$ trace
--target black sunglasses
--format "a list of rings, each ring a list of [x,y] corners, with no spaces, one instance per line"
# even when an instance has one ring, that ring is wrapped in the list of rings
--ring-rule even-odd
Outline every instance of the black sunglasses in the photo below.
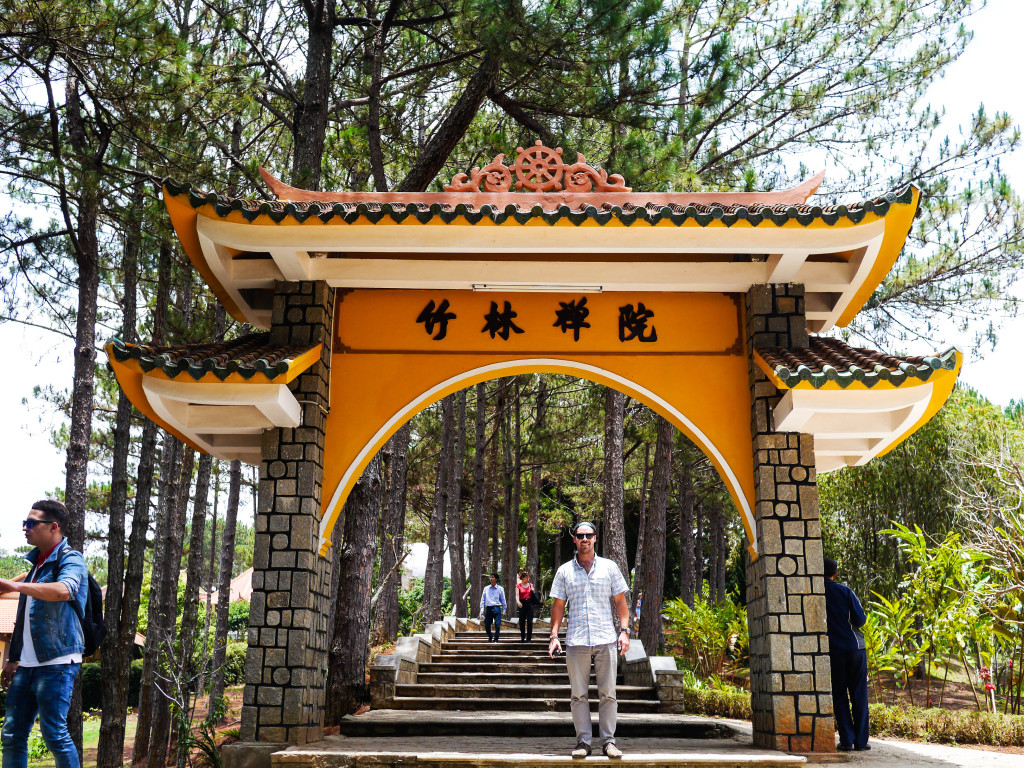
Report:
[[[596,533],[579,533],[574,536],[578,539],[583,540],[587,540],[596,538]]]
[[[38,524],[51,524],[57,521],[43,520],[31,519],[27,519],[22,521],[22,527],[30,530]]]

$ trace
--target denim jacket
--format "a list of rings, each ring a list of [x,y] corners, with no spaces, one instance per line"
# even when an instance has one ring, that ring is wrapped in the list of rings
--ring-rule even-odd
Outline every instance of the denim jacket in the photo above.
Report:
[[[59,581],[67,587],[72,599],[66,601],[48,601],[33,599],[31,610],[31,633],[36,656],[41,663],[59,657],[84,652],[84,634],[79,616],[84,614],[88,593],[88,570],[82,554],[70,548],[68,541],[63,539],[40,566],[33,580],[37,583],[51,583]],[[11,642],[9,661],[20,661],[23,645],[24,619],[27,596],[21,593],[14,631]],[[40,552],[36,547],[26,555],[25,559],[35,568]],[[61,560],[59,574],[55,569]]]

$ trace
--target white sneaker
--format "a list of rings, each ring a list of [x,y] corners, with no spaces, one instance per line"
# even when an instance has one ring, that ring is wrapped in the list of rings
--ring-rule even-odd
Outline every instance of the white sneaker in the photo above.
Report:
[[[591,754],[592,748],[590,744],[581,741],[577,743],[575,748],[571,753],[571,757],[580,759],[585,758]]]
[[[608,743],[603,746],[603,752],[606,757],[614,759],[621,758],[623,754],[621,750],[613,743]]]

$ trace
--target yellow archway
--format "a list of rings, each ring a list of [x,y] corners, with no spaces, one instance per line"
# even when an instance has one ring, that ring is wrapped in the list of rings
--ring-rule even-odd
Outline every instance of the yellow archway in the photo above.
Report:
[[[407,420],[449,394],[483,381],[526,373],[556,373],[580,377],[621,390],[666,418],[704,451],[717,468],[741,515],[754,558],[757,554],[753,520],[754,477],[749,421],[748,356],[741,339],[742,315],[735,297],[724,294],[588,294],[588,344],[550,322],[554,309],[574,299],[556,294],[404,291],[354,291],[337,299],[330,413],[327,418],[320,553],[328,552],[332,528],[350,491],[373,456]],[[622,305],[641,302],[654,315],[648,332],[656,328],[659,343],[648,345],[624,343],[615,322]],[[524,334],[489,338],[478,322],[490,305],[504,306],[506,302],[516,311],[515,321]],[[432,301],[435,311],[444,300],[454,317],[441,340],[438,326],[429,334],[414,321]],[[366,322],[356,323],[370,311],[392,321],[371,330]]]

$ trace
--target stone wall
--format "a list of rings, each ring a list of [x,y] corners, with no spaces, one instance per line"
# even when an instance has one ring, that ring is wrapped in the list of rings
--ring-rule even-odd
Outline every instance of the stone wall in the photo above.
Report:
[[[811,435],[775,432],[771,416],[781,394],[752,359],[754,347],[805,348],[808,344],[802,285],[754,286],[747,292],[745,304],[752,398],[752,429],[756,498],[755,519],[760,559],[747,563],[747,590],[754,739],[755,745],[795,752],[833,752],[835,746],[825,609],[823,566],[813,440]]]
[[[324,344],[320,360],[289,385],[303,411],[299,427],[267,430],[263,437],[255,531],[254,567],[241,732],[242,740],[298,744],[317,741],[322,737],[327,655],[332,559],[318,556],[325,421],[328,405],[334,293],[324,282],[302,282],[277,284],[272,315],[271,344]]]

